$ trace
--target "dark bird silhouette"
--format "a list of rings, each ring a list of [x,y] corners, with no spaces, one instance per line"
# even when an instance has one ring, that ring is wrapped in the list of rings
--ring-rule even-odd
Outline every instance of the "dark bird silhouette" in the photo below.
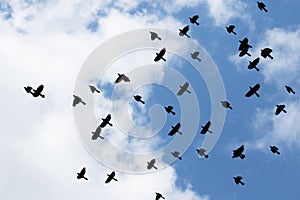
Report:
[[[180,152],[176,151],[172,152],[171,151],[172,156],[175,156],[173,157],[180,159],[178,160],[182,160],[182,157],[180,156]]]
[[[93,136],[92,134],[92,140],[95,140],[99,138],[102,139],[103,139],[105,138],[100,135],[100,134],[102,130],[102,127],[99,125],[93,133],[92,131]]]
[[[156,161],[157,160],[153,159],[149,162],[147,162],[147,169],[149,170],[153,168],[157,170],[158,168],[154,165]]]
[[[202,148],[198,149],[196,149],[196,150],[199,155],[205,157],[206,158],[210,157],[206,154],[206,150]]]
[[[94,86],[93,85],[89,85],[89,87],[92,93],[96,92],[99,93],[101,92]]]
[[[260,86],[261,85],[257,83],[256,85],[252,87],[250,86],[249,85],[250,90],[244,95],[247,97],[251,97],[254,93],[257,97],[261,97],[260,96],[257,92],[259,90]]]
[[[110,122],[111,118],[111,114],[109,114],[105,117],[107,118],[102,118],[102,123],[100,125],[101,128],[104,128],[107,124],[111,126],[113,126]]]
[[[295,93],[295,92],[291,87],[286,85],[285,87],[288,93],[296,94]]]
[[[189,31],[189,25],[188,25],[183,28],[178,30],[181,32],[179,32],[179,36],[185,36],[189,38],[191,37],[186,33]]]
[[[198,57],[200,53],[198,51],[191,53],[192,60],[193,59],[195,59],[199,61],[200,63],[201,61],[202,60]]]
[[[174,134],[179,133],[181,136],[182,134],[183,133],[179,131],[179,130],[181,126],[181,125],[182,124],[178,123],[174,126],[172,126],[172,130],[168,133],[169,136],[173,136]]]
[[[258,57],[252,61],[249,61],[249,64],[247,68],[250,70],[252,69],[256,69],[258,72],[259,70],[257,67],[258,62],[259,64],[260,58]]]
[[[125,82],[130,82],[130,79],[124,74],[119,74],[118,72],[118,77],[115,81],[115,83],[119,83],[123,80]]]
[[[241,181],[243,178],[242,176],[235,176],[237,177],[233,177],[236,184],[246,185],[245,184],[245,183]]]
[[[141,96],[139,95],[135,95],[134,98],[137,102],[142,102],[140,103],[145,104],[145,102],[143,101]]]
[[[150,31],[150,34],[151,40],[155,40],[156,39],[161,40],[161,36],[160,38],[157,33]]]
[[[209,120],[204,126],[200,126],[202,127],[202,131],[201,129],[200,134],[206,134],[207,132],[211,133],[213,132],[209,130],[210,126],[211,126],[211,122]]]
[[[244,149],[244,145],[241,145],[240,147],[235,150],[233,150],[233,154],[232,158],[236,158],[241,157],[239,158],[244,159],[246,157],[243,153]]]
[[[155,200],[159,200],[160,198],[164,199],[166,198],[162,196],[162,194],[156,192],[156,196]]]
[[[89,179],[84,176],[86,172],[86,168],[85,167],[83,168],[82,169],[78,174],[77,172],[77,179],[82,179],[82,178],[86,180],[87,180]]]
[[[270,55],[272,51],[273,50],[269,48],[265,48],[261,50],[261,56],[265,58],[268,57],[272,59],[274,58]]]
[[[164,107],[166,112],[169,113],[173,114],[173,115],[177,114],[173,111],[173,106],[166,106],[168,107]]]
[[[276,105],[277,109],[276,107],[275,115],[278,115],[282,112],[286,113],[288,112],[284,109],[285,107],[285,105],[283,104],[279,105]]]
[[[199,17],[198,15],[194,15],[193,17],[189,17],[190,22],[193,24],[199,25],[200,24],[196,21],[200,18]]]
[[[75,107],[77,104],[82,103],[84,105],[86,105],[86,103],[79,97],[75,95],[72,96],[74,97],[72,106]]]
[[[233,109],[228,101],[221,101],[221,105],[225,108],[228,108],[232,110]]]
[[[105,181],[106,184],[110,182],[111,180],[118,181],[115,177],[115,172],[113,171],[112,170],[111,174],[107,174],[108,177],[107,178]]]
[[[257,5],[260,10],[265,10],[263,11],[268,12],[267,8],[266,10],[266,5],[262,2],[258,2],[257,0]]]
[[[184,85],[180,86],[179,85],[180,89],[177,94],[177,96],[180,96],[185,92],[191,93],[192,92],[188,90],[189,84],[188,82],[185,82]]]
[[[162,48],[164,49],[161,49],[159,53],[156,53],[156,57],[154,59],[155,62],[157,62],[162,59],[162,60],[166,61],[166,59],[162,56],[164,56],[166,52],[166,48]]]
[[[274,146],[270,146],[271,153],[272,151],[275,155],[275,153],[279,155],[280,155],[280,153],[278,147]]]
[[[239,57],[243,57],[245,55],[251,56],[251,55],[248,51],[248,49],[244,49],[240,51],[239,56]]]
[[[233,33],[235,36],[236,34],[235,30],[234,32],[235,26],[233,25],[228,25],[230,26],[226,27],[227,32],[229,33]]]
[[[30,86],[24,87],[25,91],[28,93],[29,93],[34,97],[42,96],[40,97],[45,98],[45,95],[41,94],[44,88],[44,85],[41,85],[36,88],[38,89],[34,89]]]
[[[248,50],[250,48],[252,48],[252,45],[248,44],[249,41],[247,37],[242,40],[239,40],[240,44],[238,50],[241,51],[245,49]]]

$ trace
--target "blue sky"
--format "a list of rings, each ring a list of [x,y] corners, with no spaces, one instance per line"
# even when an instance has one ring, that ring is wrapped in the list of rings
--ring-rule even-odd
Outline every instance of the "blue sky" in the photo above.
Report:
[[[256,1],[222,0],[197,0],[156,2],[146,1],[74,1],[5,0],[0,2],[0,64],[2,71],[0,81],[5,95],[0,101],[4,105],[1,117],[1,144],[3,148],[0,155],[5,164],[0,167],[1,171],[5,172],[0,182],[0,199],[19,199],[24,196],[30,199],[63,199],[67,198],[80,199],[89,195],[91,199],[99,199],[104,195],[108,200],[120,198],[143,199],[154,199],[154,193],[159,190],[168,199],[206,200],[259,199],[296,199],[300,197],[298,187],[300,183],[299,165],[300,133],[299,75],[300,25],[298,10],[300,2],[287,0],[277,2],[265,0],[269,13],[258,10]],[[119,182],[104,186],[103,181],[111,169],[97,162],[83,147],[79,138],[71,104],[77,77],[86,59],[98,46],[112,37],[125,32],[143,28],[158,28],[176,31],[188,24],[191,28],[189,32],[191,39],[197,41],[208,53],[218,68],[224,84],[227,100],[233,105],[233,110],[227,110],[225,122],[220,138],[206,159],[198,157],[195,149],[200,147],[205,136],[199,134],[199,126],[195,139],[183,155],[183,160],[174,162],[168,167],[155,173],[137,175],[117,172]],[[123,82],[119,89],[125,91],[136,88],[140,79],[157,83],[134,91],[142,94],[147,103],[143,107],[130,99],[126,112],[137,125],[148,125],[152,116],[160,119],[162,108],[157,115],[149,115],[149,109],[155,104],[174,105],[177,116],[166,115],[166,122],[154,138],[150,139],[137,140],[118,135],[117,126],[104,133],[120,147],[136,151],[151,152],[163,147],[172,140],[166,135],[172,125],[181,120],[180,99],[172,89],[160,86],[172,79],[166,69],[152,68],[145,77],[131,78],[133,83],[130,87]],[[153,59],[148,56],[155,53],[148,50],[135,61],[129,55],[109,69],[101,80],[91,79],[101,90],[101,95],[94,97],[99,119],[110,112],[109,106],[116,72],[135,74],[133,65],[141,65]],[[192,65],[182,59],[167,51],[167,65],[172,67],[189,81],[197,98],[200,111],[200,120],[188,119],[192,123],[201,126],[211,118],[211,106],[209,90],[202,78],[196,75]],[[259,56],[260,48],[272,47],[274,59],[262,59],[258,65],[260,72],[247,69],[248,62]],[[45,84],[46,99],[33,99],[21,89],[26,85],[38,86],[41,82]],[[249,38],[251,57],[238,57],[238,41],[245,37]],[[248,98],[244,96],[249,87],[257,83],[261,83],[260,98],[254,97]],[[241,145],[245,145],[245,160],[232,159],[232,150]],[[75,175],[83,166],[87,167],[88,182],[76,180]],[[286,104],[287,113],[275,116],[275,104]],[[233,178],[236,174],[244,177],[245,186],[235,185]],[[191,25],[187,19],[195,14],[199,15],[199,26]],[[235,24],[237,35],[227,33],[225,27],[231,24]],[[271,144],[279,147],[281,155],[272,154],[269,148]],[[291,85],[296,92],[295,96],[285,91],[284,85]],[[116,109],[122,114],[120,110],[122,102],[116,101]],[[152,127],[144,134],[152,134],[157,127]],[[131,188],[137,188],[135,195],[130,192]],[[119,158],[112,153],[110,159]],[[100,78],[97,74],[92,77]],[[195,50],[184,49],[189,52]]]

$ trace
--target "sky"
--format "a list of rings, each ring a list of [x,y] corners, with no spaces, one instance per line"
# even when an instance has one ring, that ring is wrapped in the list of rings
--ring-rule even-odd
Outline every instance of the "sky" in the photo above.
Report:
[[[298,13],[299,2],[290,0],[276,1],[265,0],[268,12],[258,10],[256,1],[222,0],[182,0],[157,2],[148,1],[44,0],[0,0],[0,58],[2,95],[0,99],[1,109],[0,157],[1,163],[0,198],[4,200],[31,199],[100,199],[155,199],[155,192],[160,192],[168,199],[203,200],[266,199],[296,199],[300,197],[299,187],[300,145],[299,105],[300,25]],[[90,141],[91,133],[108,113],[112,113],[112,127],[105,127],[102,132],[105,140]],[[273,60],[260,57],[259,72],[247,69],[248,62],[260,56],[260,50],[266,47],[272,48]],[[239,41],[246,37],[249,39],[251,57],[238,57]],[[34,98],[25,92],[24,86],[36,87],[43,83],[45,98]],[[244,94],[256,83],[260,83],[260,97],[245,98]],[[232,150],[244,144],[246,159],[232,159]],[[191,94],[176,96],[179,86],[186,81],[190,83]],[[153,62],[155,54],[163,47],[167,48],[166,61]],[[183,135],[167,136],[169,129],[180,121]],[[132,82],[113,84],[118,73],[126,73]],[[208,120],[212,121],[212,134],[199,135],[201,128]],[[88,104],[72,107],[73,94],[81,96]],[[116,171],[118,182],[104,184],[106,177],[112,170]],[[159,170],[147,170],[145,162],[155,157]],[[178,29],[190,24],[189,38],[178,36]],[[85,166],[87,170],[88,181],[76,179],[76,175]],[[209,158],[205,159],[197,155],[196,148],[208,148]],[[162,37],[161,41],[151,41],[148,30],[154,30]],[[288,113],[274,114],[277,104],[285,104]],[[189,55],[195,50],[200,51],[201,64],[191,59]],[[165,105],[174,105],[175,116],[168,115],[163,111]],[[219,101],[227,99],[231,104],[234,110],[224,110]],[[172,149],[181,151],[182,161],[172,158],[170,153]],[[234,184],[233,176],[243,175],[244,186]],[[188,17],[199,14],[199,26],[190,23]],[[139,93],[145,101],[145,105],[139,104],[131,97]],[[91,94],[88,87],[91,83],[100,89],[100,94]],[[234,23],[237,35],[227,33],[225,27]],[[290,85],[296,92],[295,96],[286,92],[284,85]],[[271,145],[279,146],[280,155],[273,154],[270,150]]]

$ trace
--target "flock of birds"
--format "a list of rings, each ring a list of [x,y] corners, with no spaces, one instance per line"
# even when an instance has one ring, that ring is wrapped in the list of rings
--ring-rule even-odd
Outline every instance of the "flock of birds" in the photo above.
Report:
[[[104,118],[102,118],[102,123],[92,133],[91,140],[104,139],[104,138],[101,134],[102,129],[108,125],[113,126],[110,122],[111,118],[112,118],[110,113]],[[248,51],[252,46],[248,43],[249,41],[247,37],[242,40],[239,40],[240,44],[238,50],[240,51],[239,56],[242,57],[245,55],[252,56]],[[30,86],[24,87],[25,91],[35,97],[39,97],[46,98],[42,93],[45,85],[41,85],[34,89]],[[232,158],[238,158],[243,159],[246,157],[243,153],[245,148],[243,144],[241,146],[234,150]],[[249,91],[245,95],[246,97],[250,97],[255,94],[259,98],[258,90],[260,89],[260,84],[256,83],[253,87],[249,86]],[[167,48],[163,48],[155,55],[154,61],[157,62],[161,60],[166,61],[164,57]],[[167,135],[172,136],[177,133],[181,135],[183,134],[180,130],[181,124],[177,123],[170,131]],[[190,83],[186,82],[181,86],[176,96],[181,96],[184,92],[191,93],[188,89]],[[261,49],[261,55],[264,59],[268,57],[274,59],[271,55],[272,49],[268,48]],[[124,74],[119,74],[115,82],[116,84],[122,82],[130,82],[129,77]],[[213,133],[209,128],[211,127],[211,123],[209,120],[202,128],[199,134]],[[78,95],[73,95],[73,107],[80,103],[86,106],[86,103]],[[260,59],[259,57],[249,62],[248,69],[255,69],[258,71],[257,65]],[[276,105],[275,115],[278,115],[282,112],[286,113],[285,104]],[[78,174],[77,172],[77,179],[82,179],[89,180],[86,176],[86,169],[84,166]],[[189,24],[183,28],[179,30],[179,36],[185,36],[191,38],[188,34],[189,28]],[[105,181],[106,184],[111,182],[112,180],[117,181],[115,171],[112,171],[107,177]],[[148,171],[153,168],[158,169],[155,165],[156,160],[153,159],[146,163]],[[199,16],[195,15],[189,18],[190,23],[198,25]],[[151,40],[156,40],[154,39],[163,40],[157,33],[150,31],[150,36]],[[166,112],[173,115],[177,114],[173,110],[173,106],[169,105],[164,107]],[[235,183],[243,185],[245,184],[242,180],[242,175],[233,177]],[[238,34],[234,31],[235,27],[233,24],[226,27],[227,32],[235,35]],[[199,155],[208,158],[208,156],[205,149],[201,148],[196,150]],[[262,2],[257,2],[257,5],[260,10],[267,12],[266,5]],[[228,101],[225,100],[220,102],[224,108],[233,109]],[[100,90],[95,86],[89,84],[90,91],[93,93],[100,93]],[[133,97],[135,101],[145,104],[145,102],[140,95],[134,95]],[[199,58],[199,52],[190,53],[192,58],[201,62],[201,58]],[[270,150],[275,154],[280,154],[278,147],[274,146],[270,146]],[[180,152],[174,150],[171,155],[181,160]],[[156,192],[155,200],[165,199],[162,194]],[[286,85],[285,87],[288,93],[296,94],[295,92],[291,87]]]

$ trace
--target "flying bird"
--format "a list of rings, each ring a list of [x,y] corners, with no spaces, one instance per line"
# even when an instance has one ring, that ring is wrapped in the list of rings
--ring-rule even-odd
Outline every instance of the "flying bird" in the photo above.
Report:
[[[77,172],[77,179],[82,179],[82,178],[86,180],[87,180],[89,179],[84,176],[86,172],[86,168],[85,167],[83,168],[82,169],[78,174]]]
[[[111,114],[109,114],[105,117],[107,118],[102,118],[102,123],[100,125],[101,128],[104,128],[107,124],[111,126],[113,126],[110,122],[111,118]]]
[[[271,59],[273,59],[273,58],[270,54],[272,53],[272,49],[270,48],[265,48],[261,50],[261,56],[265,58],[268,57]]]
[[[197,51],[196,51],[192,53],[191,54],[192,59],[195,59],[199,61],[200,63],[201,61],[202,60],[198,57],[200,53]]]
[[[181,136],[182,134],[183,133],[179,131],[179,130],[181,126],[181,125],[182,124],[178,123],[174,126],[172,126],[172,130],[168,133],[169,136],[173,136],[174,134],[179,133]]]
[[[164,49],[161,49],[159,53],[156,53],[156,57],[154,59],[155,62],[157,62],[162,59],[162,60],[166,62],[166,59],[162,56],[164,56],[166,52],[166,48],[162,48]]]
[[[145,104],[145,102],[143,101],[141,96],[139,95],[135,95],[134,98],[137,102],[142,102],[140,103]]]
[[[93,85],[89,85],[89,87],[92,93],[96,92],[99,93],[101,92],[94,86]]]
[[[275,115],[278,115],[282,112],[286,113],[288,112],[284,109],[285,107],[285,105],[283,104],[279,105],[276,105],[277,109],[276,107]]]
[[[161,36],[160,38],[157,33],[150,31],[150,34],[151,40],[155,40],[156,39],[161,40]]]
[[[274,146],[270,146],[270,148],[271,152],[275,154],[275,153],[279,155],[280,155],[280,153],[278,147]]]
[[[179,32],[179,36],[184,36],[184,35],[189,38],[191,37],[186,33],[189,31],[189,25],[185,26],[184,28],[178,30],[181,32]]]
[[[45,95],[41,94],[44,88],[44,86],[42,83],[41,85],[36,88],[38,89],[34,89],[30,86],[24,87],[24,88],[26,92],[31,94],[33,97],[37,97],[42,96],[40,97],[45,98]]]
[[[93,136],[92,134],[92,140],[95,140],[99,138],[102,139],[103,139],[105,138],[100,135],[100,134],[102,130],[102,127],[99,125],[93,133],[92,131]]]
[[[149,162],[147,162],[147,169],[150,170],[153,168],[157,170],[158,168],[154,165],[156,161],[157,160],[153,159]]]
[[[229,33],[233,33],[235,36],[236,34],[235,30],[234,32],[235,26],[233,25],[228,25],[230,26],[226,27],[227,32]]]
[[[243,178],[242,176],[235,176],[237,177],[233,177],[236,184],[246,185],[245,184],[245,183],[241,181]]]
[[[228,108],[232,110],[233,109],[229,102],[227,101],[221,101],[221,105],[225,108]]]
[[[172,156],[175,156],[173,157],[180,159],[178,160],[182,160],[182,157],[180,156],[180,152],[176,151],[172,152],[171,151]]]
[[[258,62],[259,64],[260,58],[258,57],[252,61],[249,61],[249,64],[247,68],[250,70],[252,69],[256,69],[258,72],[259,70],[257,67]]]
[[[180,86],[180,90],[178,91],[177,96],[180,96],[185,92],[191,93],[192,92],[188,90],[189,84],[188,82],[185,82],[184,85]]]
[[[295,92],[291,87],[286,85],[285,87],[288,93],[296,94],[295,93]]]
[[[173,106],[166,106],[168,107],[164,107],[166,112],[169,113],[171,113],[173,115],[177,114],[173,111]]]
[[[199,155],[205,157],[206,158],[210,157],[206,154],[206,150],[202,148],[198,149],[196,149],[196,150]]]
[[[262,2],[258,2],[257,0],[257,5],[260,10],[265,10],[263,11],[268,12],[267,8],[266,10],[266,5]]]
[[[239,158],[243,159],[246,157],[243,153],[244,151],[244,145],[241,145],[240,147],[234,150],[233,149],[233,154],[232,158],[236,158],[241,157]]]
[[[254,93],[257,97],[261,97],[260,96],[257,92],[259,90],[260,86],[261,85],[257,83],[256,85],[252,87],[250,86],[249,85],[250,90],[244,95],[247,97],[251,97]]]
[[[164,199],[166,198],[162,196],[162,194],[156,192],[156,196],[155,200],[159,200],[160,198]]]
[[[107,178],[105,181],[106,184],[110,182],[111,180],[118,181],[115,177],[115,172],[113,171],[112,170],[111,174],[107,174],[108,177]]]
[[[115,81],[115,83],[119,83],[123,80],[125,82],[130,82],[130,79],[124,74],[119,74],[118,72],[118,77]]]
[[[199,25],[200,24],[196,21],[200,18],[199,17],[198,15],[194,15],[193,17],[189,17],[190,22],[193,24]]]
[[[79,96],[73,95],[73,97],[74,97],[72,106],[75,107],[77,104],[82,103],[83,105],[87,105],[86,104]]]
[[[209,130],[210,126],[211,126],[211,122],[209,120],[204,126],[200,126],[202,127],[202,131],[201,129],[200,134],[206,134],[207,132],[211,133],[213,132]]]
[[[247,37],[246,36],[243,40],[239,40],[240,44],[238,50],[241,51],[245,49],[245,50],[249,50],[247,49],[252,48],[252,45],[248,44],[249,41]]]

